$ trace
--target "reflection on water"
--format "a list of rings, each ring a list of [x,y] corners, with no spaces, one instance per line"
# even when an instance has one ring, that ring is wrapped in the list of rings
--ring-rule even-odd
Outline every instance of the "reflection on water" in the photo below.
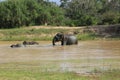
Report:
[[[79,73],[84,73],[92,71],[95,69],[100,69],[104,70],[109,69],[115,69],[120,67],[120,41],[79,41],[79,43],[78,45],[66,46],[62,46],[59,44],[55,46],[52,46],[51,42],[39,42],[39,45],[35,45],[17,48],[10,48],[10,45],[16,43],[22,43],[20,42],[14,42],[10,41],[12,42],[0,42],[0,63],[17,62],[35,61],[38,61],[39,64],[42,60],[43,61],[45,62],[41,64],[46,64],[46,67],[49,61],[51,64],[52,65],[57,65],[58,68],[62,71],[73,71]]]

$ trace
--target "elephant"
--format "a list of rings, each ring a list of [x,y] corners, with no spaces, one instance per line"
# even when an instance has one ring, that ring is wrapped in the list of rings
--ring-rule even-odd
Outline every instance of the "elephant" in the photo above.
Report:
[[[32,41],[30,41],[32,42],[23,41],[23,45],[38,45],[40,43]]]
[[[77,45],[78,44],[78,40],[77,39],[74,35],[70,34],[58,33],[53,37],[52,43],[54,47],[55,43],[61,41],[61,45],[71,45],[76,44]]]
[[[13,44],[9,47],[14,48],[22,47],[22,45],[20,44]]]

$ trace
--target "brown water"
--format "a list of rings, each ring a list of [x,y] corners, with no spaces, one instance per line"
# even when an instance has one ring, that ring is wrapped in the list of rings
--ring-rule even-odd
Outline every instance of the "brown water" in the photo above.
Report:
[[[10,41],[12,42],[0,42],[0,64],[9,63],[16,63],[16,64],[25,62],[21,65],[24,65],[29,64],[27,67],[33,66],[33,65],[38,67],[41,66],[45,66],[51,71],[59,70],[62,71],[72,71],[78,73],[87,73],[96,70],[96,69],[99,70],[116,69],[120,69],[120,41],[79,41],[79,43],[78,45],[66,46],[61,46],[59,42],[57,45],[58,46],[52,46],[51,42],[47,41],[44,42],[44,41],[39,42],[39,45],[28,46],[24,47],[16,48],[11,48],[10,46],[11,44],[22,43],[20,42],[14,42]],[[33,64],[29,65],[30,62],[35,64]],[[21,66],[20,64],[19,66]]]

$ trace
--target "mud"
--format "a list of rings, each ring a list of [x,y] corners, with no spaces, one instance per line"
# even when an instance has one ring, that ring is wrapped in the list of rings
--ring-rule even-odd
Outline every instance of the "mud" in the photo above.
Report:
[[[66,46],[61,46],[59,42],[56,46],[52,46],[51,41],[41,41],[40,40],[39,45],[29,45],[25,47],[13,48],[10,47],[11,44],[20,43],[22,42],[16,42],[10,41],[12,42],[3,41],[5,42],[0,42],[0,64],[9,63],[15,63],[16,61],[16,64],[21,62],[25,62],[27,65],[27,62],[34,62],[36,66],[40,66],[43,65],[48,66],[48,64],[57,66],[57,68],[53,66],[53,68],[52,69],[48,67],[49,70],[53,71],[57,70],[64,71],[70,71],[78,73],[88,73],[93,71],[97,69],[98,70],[116,69],[120,69],[120,41],[79,41],[79,43],[78,45]],[[31,66],[30,64],[29,66]]]

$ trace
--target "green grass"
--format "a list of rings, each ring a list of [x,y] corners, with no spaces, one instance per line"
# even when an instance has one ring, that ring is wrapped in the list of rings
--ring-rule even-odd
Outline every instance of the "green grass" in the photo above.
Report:
[[[87,33],[83,34],[77,35],[78,40],[95,40],[95,39],[97,36],[93,33]]]
[[[68,29],[60,28],[56,29],[50,28],[49,29],[45,28],[38,28],[40,29],[32,28],[16,28],[14,29],[1,29],[0,32],[0,41],[18,41],[29,40],[44,41],[42,40],[46,41],[44,40],[48,41],[52,40],[53,36],[57,33],[59,32],[68,33],[72,31],[73,32],[79,32],[83,29],[78,28],[80,29]],[[98,36],[94,33],[92,32],[87,32],[85,33],[79,33],[76,35],[79,41],[80,40],[94,40],[101,39],[104,37]],[[107,39],[110,40],[108,39],[113,40],[120,40],[120,37],[113,37],[109,38],[105,38]]]
[[[103,71],[99,78],[101,80],[120,80],[120,70],[113,70],[115,69],[111,70]]]
[[[48,61],[47,62],[41,61],[43,62],[39,61],[33,61],[29,62],[20,62],[4,63],[0,64],[0,80],[119,80],[120,78],[120,69],[112,69],[106,70],[96,69],[95,68],[93,72],[90,72],[89,76],[88,74],[82,75],[84,74],[80,74],[73,72],[66,71],[62,71],[56,68],[58,68],[58,65],[54,64],[57,62],[52,62],[52,63]]]
[[[11,64],[6,64],[2,65],[5,67],[0,67],[0,80],[87,80],[87,77],[77,75],[76,73],[72,72],[68,72],[54,71],[50,71],[46,70],[48,69],[48,67],[50,68],[50,66],[45,67],[33,67],[32,68],[33,64],[29,64],[29,67],[26,68],[24,65],[24,67],[20,67],[22,63],[17,66],[16,63],[13,64],[9,63]],[[16,65],[16,67],[14,66]]]
[[[87,76],[82,75],[72,72],[58,72],[60,71],[56,72],[51,72],[47,71],[43,72],[42,71],[38,69],[39,70],[33,69],[25,69],[27,70],[21,69],[0,69],[0,80],[119,80],[120,78],[120,70],[115,70],[101,71],[101,73],[97,75],[98,74],[90,75],[85,75]]]
[[[25,69],[27,70],[17,69],[0,69],[0,80],[87,80],[87,77],[77,75],[77,74],[70,72],[52,72],[46,71],[42,72],[42,71],[38,69],[39,70],[33,69],[27,69],[29,70]]]
[[[71,30],[69,29],[60,29],[62,28],[58,29],[54,29],[50,28],[50,29],[41,28],[37,29],[33,28],[34,29],[28,28],[16,28],[14,29],[4,29],[0,30],[0,40],[3,41],[16,41],[31,40],[41,41],[44,40],[52,40],[53,37],[56,33],[61,32],[68,33],[66,32],[71,32]],[[88,33],[86,34],[78,34],[76,35],[79,40],[91,40],[95,39],[96,36],[94,34]],[[79,31],[81,30],[76,29],[72,29],[73,32]]]
[[[23,28],[18,28],[16,29],[7,29],[3,30],[5,29],[1,30],[0,31],[0,40],[3,41],[15,41],[30,40],[51,40],[55,34],[59,32],[64,32],[68,30],[60,29],[41,29],[43,28],[37,29],[31,29],[27,28],[29,29]]]

